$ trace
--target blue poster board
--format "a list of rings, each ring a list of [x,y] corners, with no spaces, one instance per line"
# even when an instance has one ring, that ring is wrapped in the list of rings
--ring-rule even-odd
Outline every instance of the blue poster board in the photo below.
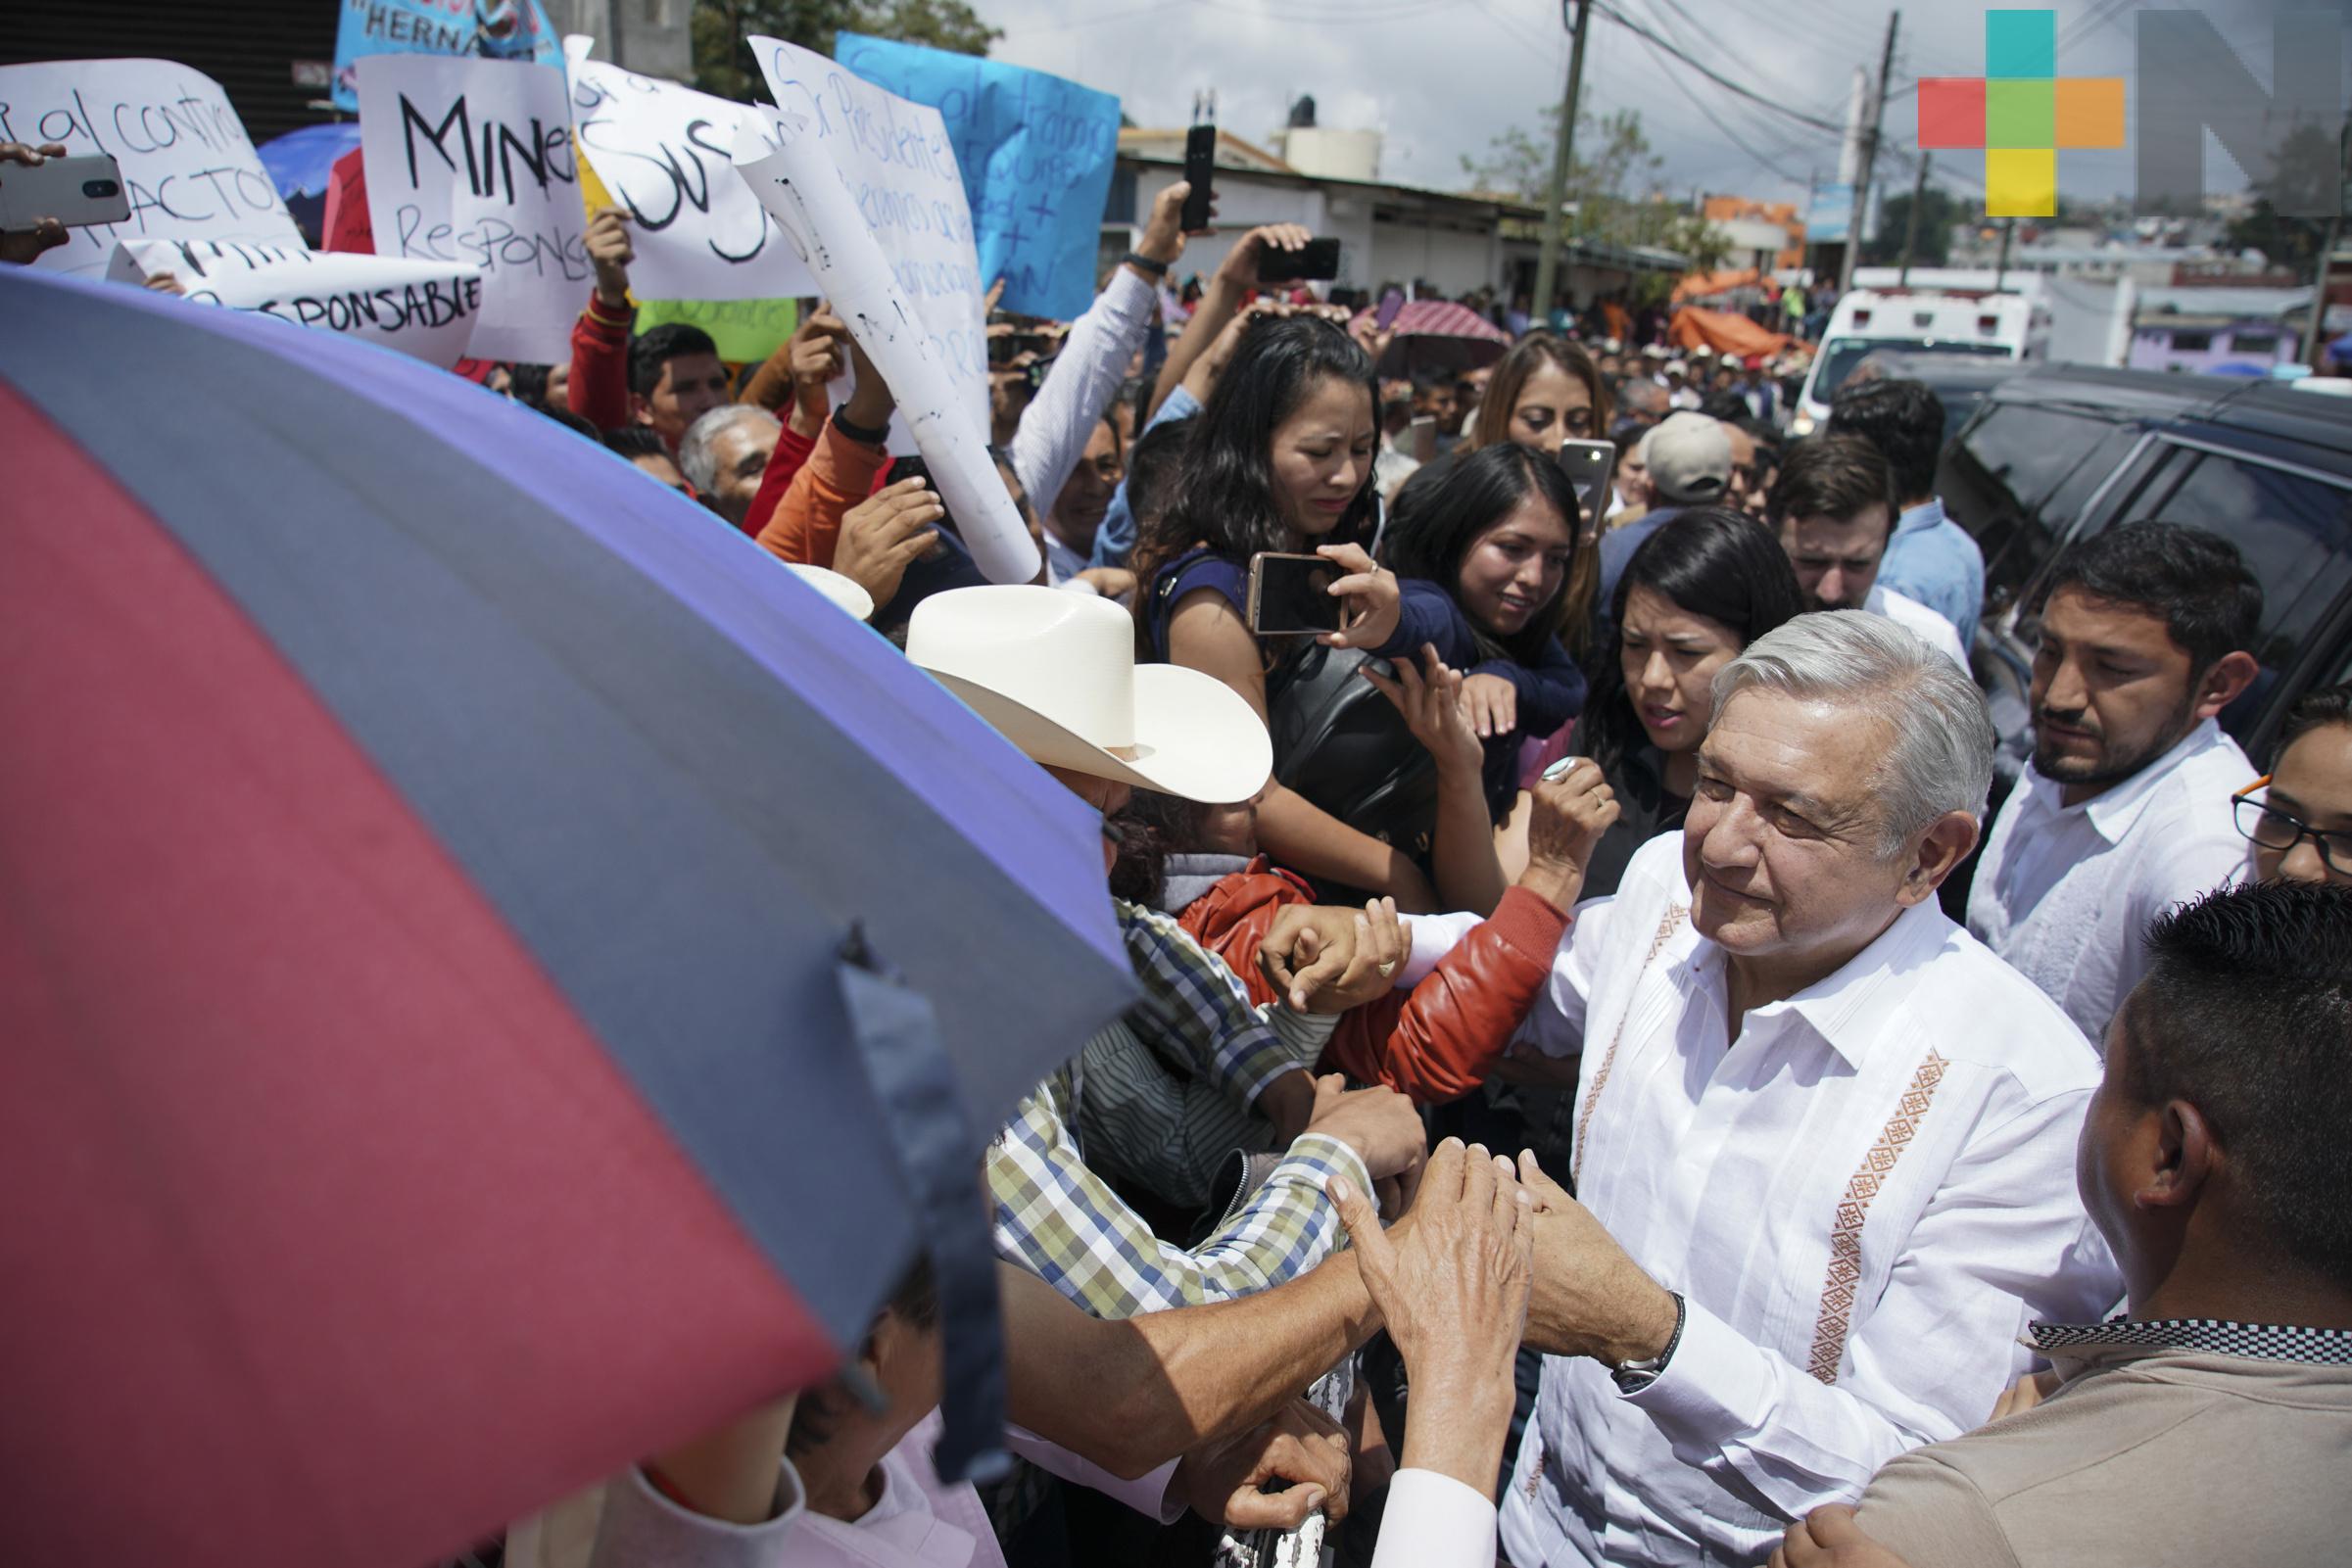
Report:
[[[1119,99],[1057,76],[976,57],[843,32],[837,36],[836,58],[854,74],[911,102],[937,108],[951,139],[973,217],[982,280],[1005,279],[1001,308],[1019,313],[1068,320],[1083,312],[1093,300],[1099,233],[1117,150]]]
[[[539,0],[340,0],[332,99],[337,108],[357,112],[358,102],[353,67],[357,58],[383,53],[427,53],[535,62],[562,69],[561,42]]]

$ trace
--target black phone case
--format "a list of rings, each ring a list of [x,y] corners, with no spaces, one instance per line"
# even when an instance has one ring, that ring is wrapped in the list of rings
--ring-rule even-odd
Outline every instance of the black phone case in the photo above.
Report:
[[[1190,188],[1181,213],[1180,224],[1186,234],[1206,229],[1210,221],[1216,130],[1213,124],[1192,126],[1188,131],[1185,150],[1184,173]]]

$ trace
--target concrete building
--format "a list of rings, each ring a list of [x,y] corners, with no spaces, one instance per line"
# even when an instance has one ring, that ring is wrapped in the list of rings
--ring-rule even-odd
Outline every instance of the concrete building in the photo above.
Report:
[[[642,74],[686,81],[693,77],[691,27],[693,0],[543,0],[551,22],[559,35],[584,32],[598,40],[591,57],[605,60]]]
[[[1301,170],[1264,147],[1220,129],[1216,151],[1217,232],[1192,240],[1176,269],[1180,276],[1211,273],[1241,235],[1260,224],[1296,221],[1318,236],[1341,240],[1339,289],[1370,291],[1389,283],[1418,284],[1452,298],[1489,287],[1503,301],[1533,291],[1541,209],[1495,194],[1447,192]],[[1120,132],[1119,158],[1104,216],[1102,252],[1106,268],[1139,237],[1141,221],[1159,192],[1182,177],[1184,129],[1128,128]],[[1587,243],[1565,246],[1560,283],[1581,304],[1600,291],[1622,288],[1643,271],[1678,273],[1687,263],[1671,252]]]

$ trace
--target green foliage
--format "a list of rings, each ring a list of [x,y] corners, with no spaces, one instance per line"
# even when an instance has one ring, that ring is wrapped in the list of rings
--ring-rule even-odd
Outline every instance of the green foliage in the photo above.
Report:
[[[2257,196],[2252,212],[2229,225],[2229,244],[2233,250],[2258,249],[2274,266],[2289,268],[2300,274],[2314,268],[2328,220],[2283,216],[2281,208],[2311,213],[2328,207],[2329,185],[2338,173],[2338,147],[2320,129],[2304,125],[2293,131],[2281,149],[2274,174],[2253,186]]]
[[[838,31],[854,31],[972,55],[984,55],[1002,32],[984,23],[967,0],[696,0],[691,24],[696,87],[704,91],[740,101],[752,101],[761,87],[757,67],[743,39],[754,33],[778,37],[830,56]]]
[[[1710,226],[1664,194],[1661,177],[1664,162],[1649,142],[1638,111],[1626,109],[1599,118],[1581,114],[1564,195],[1573,210],[1567,221],[1571,237],[1620,245],[1661,247],[1684,255],[1702,271],[1721,265],[1728,254]],[[1463,158],[1463,171],[1476,189],[1508,196],[1540,209],[1546,204],[1560,114],[1557,104],[1544,110],[1542,137],[1516,125],[1492,138],[1483,159]],[[1660,299],[1672,287],[1672,277],[1645,278],[1638,288],[1656,282]]]
[[[1979,208],[1931,185],[1920,205],[1920,220],[1912,263],[1916,266],[1943,266],[1948,263],[1952,227],[1975,219]],[[1906,189],[1887,194],[1880,204],[1877,229],[1862,251],[1862,264],[1893,265],[1899,263],[1912,202],[1912,192]]]

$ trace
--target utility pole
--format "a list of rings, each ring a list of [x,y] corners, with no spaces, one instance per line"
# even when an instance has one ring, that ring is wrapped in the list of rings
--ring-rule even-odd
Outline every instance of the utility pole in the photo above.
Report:
[[[2320,346],[2325,334],[2324,327],[2332,258],[2342,233],[2343,211],[2346,195],[2352,195],[2352,186],[2347,186],[2347,166],[2352,164],[2352,122],[2348,122],[2339,136],[2339,159],[2336,182],[2337,202],[2328,223],[2315,269],[2314,294],[2300,360],[2316,372],[2321,368]]]
[[[1908,273],[1912,265],[1921,219],[1920,215],[1928,181],[1931,160],[1923,151],[1919,160],[1919,166],[1906,223],[1897,286],[1907,286]]]
[[[1839,294],[1849,292],[1863,234],[1873,171],[1880,141],[1884,110],[1899,22],[1899,11],[1891,12],[1880,70],[1873,89],[1869,129],[1863,142],[1860,165],[1855,184],[1848,237],[1839,279]]]
[[[2009,262],[2011,243],[2015,225],[2015,217],[2003,218],[2000,245],[1996,266],[1994,293],[2003,292],[2006,268]]]
[[[1571,32],[1571,51],[1561,105],[1543,224],[1532,315],[1548,323],[1553,310],[1561,241],[1561,208],[1565,200],[1588,28],[1592,10],[1592,0],[1562,0],[1563,18]]]

